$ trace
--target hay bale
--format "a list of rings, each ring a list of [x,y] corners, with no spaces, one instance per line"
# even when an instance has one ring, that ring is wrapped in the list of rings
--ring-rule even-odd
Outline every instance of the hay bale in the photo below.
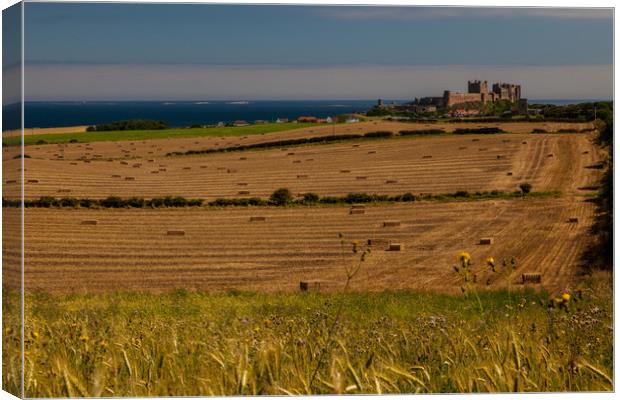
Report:
[[[522,141],[522,144],[527,144],[527,141]]]
[[[246,186],[249,184],[244,182],[240,182],[236,184],[239,186]]]
[[[200,167],[201,169],[205,169],[208,167],[205,165],[201,165]]]
[[[384,183],[389,184],[395,184],[399,181],[395,180],[386,180],[386,182]]]
[[[217,167],[217,170],[227,170],[227,168],[225,167]]]
[[[340,173],[349,173],[352,171],[348,170],[340,170]]]
[[[165,168],[159,168],[159,171],[161,172],[165,172],[168,170]]]
[[[425,159],[429,159],[432,158],[432,155],[425,155],[421,158]]]
[[[96,225],[98,224],[98,220],[94,219],[91,219],[87,220],[82,220],[80,224],[83,225]]]
[[[577,223],[579,222],[579,218],[577,217],[570,217],[568,221],[570,222],[568,223]]]
[[[352,208],[349,210],[349,214],[352,215],[366,214],[365,213],[365,209],[358,209]]]
[[[70,165],[76,165],[79,163],[75,162],[70,162]]]
[[[120,164],[123,165],[128,165],[128,162],[126,161],[121,161]]]
[[[297,175],[297,179],[304,179],[308,178],[308,175]]]
[[[84,160],[84,163],[91,163],[91,161],[89,160]]]
[[[249,195],[250,193],[250,191],[238,191],[238,195]]]
[[[167,232],[167,236],[183,236],[185,235],[185,231],[183,230],[168,230]]]
[[[509,139],[505,139],[501,141],[504,143],[508,143],[512,140]]]
[[[488,149],[486,148],[480,148],[477,150],[481,151],[485,151]]]
[[[191,170],[191,167],[183,167],[183,170]]]
[[[585,154],[589,154],[589,151],[583,151],[582,154],[587,155]]]
[[[460,146],[462,147],[459,147],[459,150],[464,150],[468,148],[464,146]]]
[[[140,168],[142,164],[140,163],[135,163],[137,164],[133,164],[132,167],[135,168]]]
[[[266,217],[262,216],[251,216],[250,218],[250,222],[266,221]]]
[[[159,170],[154,170],[149,173],[153,174],[158,174],[159,172]]]
[[[290,152],[286,155],[288,156],[292,156],[296,154],[294,152]]]
[[[227,169],[227,173],[235,173],[238,171],[235,169]]]
[[[387,251],[400,251],[404,249],[404,247],[402,244],[398,243],[390,243],[387,249]]]
[[[383,227],[398,227],[401,225],[401,221],[391,220],[389,221],[384,221],[383,223]]]
[[[70,189],[64,188],[60,188],[59,190],[58,188],[58,193],[70,193],[71,191]]]
[[[35,179],[31,179],[27,180],[27,183],[39,183],[39,181]]]
[[[366,180],[367,178],[367,176],[358,176],[357,175],[356,180]]]
[[[539,273],[523,273],[522,276],[522,282],[523,284],[530,283],[541,283],[541,274]]]
[[[471,140],[473,141],[471,142],[477,142],[481,139],[475,138]]]
[[[553,153],[549,153],[548,155],[547,153],[547,157],[553,157],[554,156]]]
[[[312,158],[310,158],[305,160],[308,162],[311,162],[315,160]]]
[[[498,159],[502,159],[505,157],[502,155],[497,155],[496,158]]]
[[[300,289],[300,291],[320,291],[322,286],[324,287],[325,285],[324,281],[318,280],[309,280],[307,281],[300,281],[299,285]]]
[[[507,176],[512,176],[513,174],[513,172],[507,172]]]
[[[352,207],[350,208],[355,209],[365,209],[365,205],[357,204],[355,204],[350,206]]]
[[[240,157],[239,160],[247,160],[247,157]]]
[[[481,238],[479,242],[480,245],[491,245],[493,243],[493,239],[491,238]]]
[[[121,175],[114,174],[110,176],[113,178],[121,178]]]
[[[366,154],[376,154],[376,151],[370,151]]]
[[[301,163],[301,160],[294,160],[293,162],[294,164]]]
[[[135,179],[135,177],[128,177],[130,176],[124,178],[126,179],[124,180],[129,181],[134,181]]]
[[[6,180],[5,183],[8,184],[14,184],[18,182],[15,180]]]
[[[357,144],[351,146],[354,148],[358,148],[360,146]]]

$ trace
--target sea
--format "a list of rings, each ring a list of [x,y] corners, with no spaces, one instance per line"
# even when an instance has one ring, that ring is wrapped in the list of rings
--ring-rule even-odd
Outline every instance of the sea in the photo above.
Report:
[[[240,100],[220,101],[207,100],[197,101],[77,101],[25,102],[24,124],[26,128],[62,127],[84,125],[93,125],[128,119],[149,119],[165,121],[170,127],[185,127],[193,125],[207,125],[232,122],[236,120],[251,122],[262,120],[274,121],[278,118],[286,118],[292,120],[305,115],[323,118],[340,114],[363,113],[376,104],[377,100],[309,100],[251,101]],[[19,129],[21,117],[20,104],[3,106],[3,123],[2,130]],[[575,99],[569,100],[535,99],[528,102],[563,105],[597,100]],[[403,103],[409,100],[385,99],[385,103]]]

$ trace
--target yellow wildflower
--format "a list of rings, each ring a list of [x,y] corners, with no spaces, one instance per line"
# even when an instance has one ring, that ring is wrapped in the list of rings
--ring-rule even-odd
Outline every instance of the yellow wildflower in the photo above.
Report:
[[[565,292],[565,293],[562,294],[562,299],[564,302],[568,302],[569,301],[571,296],[570,295],[570,294]]]
[[[471,259],[471,257],[469,253],[467,252],[461,252],[458,257],[459,261],[466,263],[470,261]]]
[[[38,340],[39,335],[40,334],[36,331],[33,331],[31,334],[32,338],[36,340],[37,338]]]
[[[87,342],[89,339],[90,338],[86,335],[81,335],[79,338],[79,340],[83,342]]]
[[[488,267],[490,267],[493,272],[496,272],[495,263],[495,261],[493,257],[489,257],[486,259],[486,263]]]

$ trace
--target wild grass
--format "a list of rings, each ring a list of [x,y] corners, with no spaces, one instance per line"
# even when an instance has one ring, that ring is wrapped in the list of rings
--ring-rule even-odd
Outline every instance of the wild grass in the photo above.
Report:
[[[380,293],[258,293],[231,291],[223,293],[177,291],[161,294],[134,292],[58,295],[35,292],[26,293],[25,360],[25,393],[27,397],[212,395],[255,394],[471,392],[554,391],[612,391],[613,357],[611,284],[608,274],[575,291],[566,309],[547,307],[548,294],[532,290],[480,291],[477,297],[391,290]],[[9,345],[19,341],[19,333],[11,328],[18,313],[9,313],[4,318],[3,359],[5,371],[20,361],[18,346]],[[15,387],[16,374],[3,374],[4,388]],[[5,307],[15,309],[14,296],[4,296]]]
[[[175,128],[159,130],[140,130],[110,131],[75,133],[48,134],[28,135],[24,136],[24,145],[33,145],[40,141],[44,141],[46,144],[65,143],[83,143],[101,141],[111,141],[161,139],[170,138],[193,137],[216,136],[241,136],[263,134],[295,129],[309,127],[319,125],[311,123],[270,123],[236,127],[186,128]],[[21,137],[3,137],[3,144],[7,146],[19,145],[21,142]]]

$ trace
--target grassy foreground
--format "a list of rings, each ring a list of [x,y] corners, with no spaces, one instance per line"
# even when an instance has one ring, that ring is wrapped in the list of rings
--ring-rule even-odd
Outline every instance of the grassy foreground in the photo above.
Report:
[[[158,130],[137,130],[70,133],[50,134],[28,135],[24,136],[24,145],[33,145],[40,141],[44,141],[48,144],[61,143],[67,143],[72,140],[82,143],[104,141],[121,141],[192,137],[217,136],[241,136],[263,134],[315,126],[319,124],[305,123],[271,123],[267,124],[259,124],[247,126],[231,127],[195,128],[191,129],[187,128],[177,128]],[[3,144],[8,146],[19,145],[21,142],[21,137],[17,136],[15,137],[3,137]]]
[[[178,291],[162,294],[130,293],[54,296],[40,293],[26,295],[25,389],[27,397],[213,395],[254,394],[466,392],[555,391],[607,391],[613,389],[612,306],[610,277],[592,279],[579,294],[575,291],[566,308],[547,308],[548,294],[534,291],[480,291],[481,312],[475,297],[412,292],[326,294],[316,293],[209,293]],[[3,347],[3,388],[10,390],[18,386],[18,332],[10,328],[17,305],[5,300]],[[340,318],[334,325],[334,316],[342,303]],[[327,336],[331,326],[335,326],[332,337]]]

